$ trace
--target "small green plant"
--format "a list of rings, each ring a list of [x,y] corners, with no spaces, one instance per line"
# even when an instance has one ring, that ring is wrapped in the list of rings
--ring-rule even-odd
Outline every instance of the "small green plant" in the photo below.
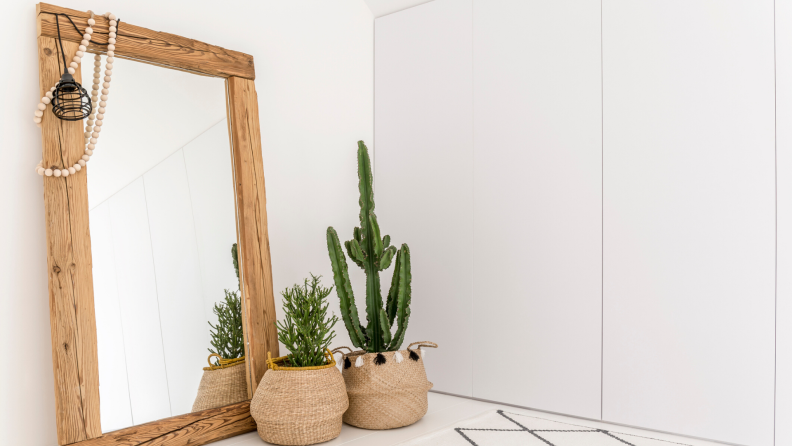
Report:
[[[380,230],[374,210],[373,179],[368,151],[363,141],[358,141],[358,168],[360,199],[360,227],[354,228],[352,240],[346,241],[344,245],[349,256],[366,273],[366,296],[367,326],[361,326],[349,276],[346,258],[337,233],[333,227],[327,228],[327,244],[334,276],[336,292],[340,300],[340,307],[343,319],[353,345],[369,352],[397,351],[404,340],[410,314],[411,286],[411,268],[410,251],[407,244],[402,244],[399,250],[394,246],[390,246],[390,235],[380,236]],[[395,257],[395,262],[393,275],[385,306],[382,299],[379,273],[390,266]],[[394,334],[390,333],[394,324],[398,326]]]
[[[218,316],[218,322],[215,326],[209,321],[212,348],[207,349],[212,353],[218,354],[225,359],[239,358],[244,356],[244,339],[242,323],[241,293],[238,287],[237,291],[224,290],[225,294],[224,302],[214,303],[213,313]],[[232,246],[232,257],[238,280],[239,276],[237,246],[235,242]],[[220,365],[216,360],[215,365]]]
[[[326,364],[325,351],[336,334],[332,329],[338,320],[337,316],[327,317],[328,305],[325,298],[332,292],[332,287],[328,288],[321,287],[320,278],[311,274],[311,280],[305,279],[302,286],[296,284],[281,293],[283,297],[284,321],[277,321],[279,341],[284,344],[289,351],[288,360],[289,366],[296,367],[302,367],[321,366]]]

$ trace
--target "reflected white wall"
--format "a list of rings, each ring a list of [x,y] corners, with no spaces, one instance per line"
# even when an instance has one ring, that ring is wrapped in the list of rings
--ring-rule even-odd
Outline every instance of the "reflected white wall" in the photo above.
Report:
[[[98,235],[93,241],[95,294],[99,352],[101,410],[103,432],[190,412],[207,359],[210,337],[208,321],[217,322],[211,308],[224,298],[223,289],[236,290],[238,285],[229,248],[236,240],[233,179],[226,121],[223,120],[163,160],[125,187],[91,210],[91,230]]]

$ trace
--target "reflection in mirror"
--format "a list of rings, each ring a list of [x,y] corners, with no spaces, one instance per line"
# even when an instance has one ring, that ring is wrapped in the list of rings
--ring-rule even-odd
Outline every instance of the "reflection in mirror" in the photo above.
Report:
[[[232,166],[226,117],[225,81],[116,58],[113,69],[114,76],[101,135],[87,172],[99,367],[101,421],[103,433],[192,411],[211,346],[210,322],[216,325],[215,304],[225,302],[226,290],[236,293],[239,287],[230,249],[237,239]],[[83,85],[90,89],[94,58],[86,57],[82,66]]]

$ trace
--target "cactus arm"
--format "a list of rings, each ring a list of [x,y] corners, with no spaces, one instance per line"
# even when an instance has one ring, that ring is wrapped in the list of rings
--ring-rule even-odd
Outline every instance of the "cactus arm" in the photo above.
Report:
[[[382,240],[383,248],[386,249],[390,246],[390,237],[389,235],[385,235]]]
[[[379,261],[379,267],[380,271],[387,269],[390,265],[394,256],[397,251],[394,246],[390,246],[384,252],[382,256]]]
[[[398,326],[397,330],[393,337],[393,341],[390,347],[391,350],[398,350],[404,340],[405,336],[410,314],[411,286],[411,274],[410,253],[407,244],[403,244],[400,253],[401,261],[399,273],[399,284],[397,298],[397,314],[396,314]]]
[[[392,327],[396,316],[397,310],[397,301],[399,281],[401,265],[401,261],[402,253],[397,252],[393,275],[386,303],[386,307],[389,323]]]
[[[378,262],[382,255],[383,251],[383,244],[381,239],[379,226],[375,215],[372,211],[369,215],[369,219],[371,231],[371,239],[373,246],[374,257]]]
[[[365,348],[365,337],[361,329],[357,309],[355,302],[350,280],[349,280],[347,263],[336,232],[332,227],[328,227],[327,232],[327,244],[332,267],[337,294],[340,300],[340,306],[343,319],[351,340],[354,346],[360,348]]]
[[[363,268],[363,264],[361,260],[357,258],[357,256],[354,250],[352,245],[352,241],[348,241],[344,242],[344,244],[345,248],[346,246],[347,253],[352,260],[360,267]]]
[[[383,339],[383,347],[387,348],[391,342],[391,336],[390,325],[388,322],[387,314],[383,308],[380,308],[380,313],[379,313]]]

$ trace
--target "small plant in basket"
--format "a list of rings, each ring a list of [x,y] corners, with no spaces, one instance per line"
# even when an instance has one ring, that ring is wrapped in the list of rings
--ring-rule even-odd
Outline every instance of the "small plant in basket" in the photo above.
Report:
[[[259,435],[265,442],[284,445],[308,445],[328,441],[340,435],[343,414],[348,407],[348,399],[343,378],[328,347],[335,335],[333,327],[339,319],[334,315],[329,317],[326,299],[333,289],[320,286],[320,276],[311,275],[311,279],[282,291],[284,320],[277,322],[279,339],[290,352],[287,356],[267,359],[268,370],[262,379],[251,402],[250,413],[256,422]]]
[[[332,288],[321,287],[320,276],[311,275],[311,280],[305,279],[302,286],[296,284],[282,292],[283,300],[284,320],[276,322],[279,329],[278,338],[290,352],[288,356],[288,365],[294,367],[302,367],[321,366],[327,364],[326,352],[335,335],[333,328],[338,320],[337,316],[328,317],[328,304],[325,299],[332,292]]]

